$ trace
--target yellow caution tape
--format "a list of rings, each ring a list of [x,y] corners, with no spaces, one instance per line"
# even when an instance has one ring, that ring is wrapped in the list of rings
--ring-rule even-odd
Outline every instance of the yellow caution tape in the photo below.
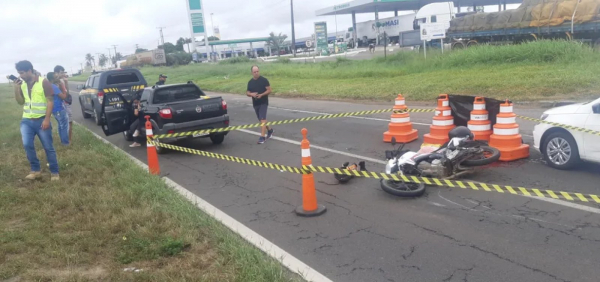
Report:
[[[181,137],[185,136],[218,132],[232,131],[235,130],[244,129],[261,127],[264,125],[268,126],[295,123],[318,120],[356,116],[392,112],[396,113],[413,112],[434,112],[434,109],[408,109],[404,110],[383,109],[379,110],[374,110],[353,112],[334,114],[329,114],[325,115],[301,118],[286,120],[268,122],[263,124],[259,123],[226,127],[222,128],[201,130],[185,132],[156,135],[152,139]]]
[[[241,158],[193,149],[162,143],[148,139],[148,144],[188,153],[239,163],[286,172],[301,174],[306,174],[314,172],[333,174],[341,174],[359,177],[401,181],[412,183],[422,183],[429,185],[455,188],[470,189],[480,191],[507,193],[518,195],[532,196],[544,198],[563,199],[571,201],[592,202],[600,204],[600,198],[598,195],[540,189],[533,188],[515,187],[504,185],[491,184],[469,181],[460,181],[432,178],[381,173],[365,171],[349,170],[344,169],[319,166],[304,166],[301,168],[287,166]]]
[[[555,126],[578,131],[591,134],[600,136],[600,131],[597,131],[569,125],[559,123],[551,122],[539,119],[523,116],[517,115],[519,118],[532,121],[553,125]]]

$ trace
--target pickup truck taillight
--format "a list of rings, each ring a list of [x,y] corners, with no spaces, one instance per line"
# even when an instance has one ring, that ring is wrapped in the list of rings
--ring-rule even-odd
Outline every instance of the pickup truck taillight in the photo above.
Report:
[[[226,101],[222,100],[222,108],[223,110],[227,110],[227,105]]]
[[[161,109],[159,112],[159,116],[164,119],[171,119],[173,118],[171,109],[169,108],[165,108],[167,109]]]
[[[100,91],[97,95],[100,105],[102,105],[103,102],[104,92]]]

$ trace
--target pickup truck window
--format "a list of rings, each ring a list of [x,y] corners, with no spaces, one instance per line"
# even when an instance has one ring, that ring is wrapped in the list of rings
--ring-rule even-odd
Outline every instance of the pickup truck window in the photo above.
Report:
[[[145,89],[142,93],[140,101],[142,103],[148,102],[151,92],[151,90],[149,89]]]
[[[99,83],[100,81],[99,76],[95,76],[92,84],[92,88],[95,89],[99,89]]]
[[[156,90],[153,99],[153,104],[158,104],[176,102],[180,101],[193,100],[197,99],[204,95],[197,87],[192,85],[188,86],[184,86],[171,88],[161,89]]]
[[[132,72],[126,72],[124,73],[117,73],[108,75],[106,81],[106,85],[111,85],[129,83],[136,83],[140,81],[136,73]]]

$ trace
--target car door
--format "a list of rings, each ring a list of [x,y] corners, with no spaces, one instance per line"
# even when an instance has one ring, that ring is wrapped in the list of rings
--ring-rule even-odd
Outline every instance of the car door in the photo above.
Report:
[[[108,136],[123,132],[128,130],[133,120],[133,111],[130,104],[120,92],[106,92],[102,102],[100,115],[103,121],[101,126],[106,136]],[[122,105],[116,108],[115,105]]]
[[[584,133],[583,137],[585,150],[585,156],[581,156],[582,158],[587,160],[596,162],[600,162],[600,136],[593,134],[588,133]],[[594,105],[592,106],[593,112],[589,114],[588,119],[587,117],[585,128],[597,131],[600,131],[600,101],[596,101]]]
[[[81,89],[81,90],[79,93],[81,105],[85,111],[90,109],[89,102],[89,94],[87,90],[91,84],[92,77],[88,77],[88,78]]]

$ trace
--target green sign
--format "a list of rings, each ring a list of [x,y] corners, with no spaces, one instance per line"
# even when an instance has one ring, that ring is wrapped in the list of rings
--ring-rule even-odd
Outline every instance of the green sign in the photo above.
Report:
[[[201,0],[188,0],[189,2],[190,11],[191,10],[201,10]]]
[[[203,18],[203,14],[201,13],[193,13],[189,16],[191,16],[192,27],[193,31],[194,34],[199,33],[204,33],[205,31],[204,23]]]
[[[323,55],[329,55],[328,41],[327,36],[327,26],[326,22],[316,22],[315,25],[315,49],[316,53]]]

